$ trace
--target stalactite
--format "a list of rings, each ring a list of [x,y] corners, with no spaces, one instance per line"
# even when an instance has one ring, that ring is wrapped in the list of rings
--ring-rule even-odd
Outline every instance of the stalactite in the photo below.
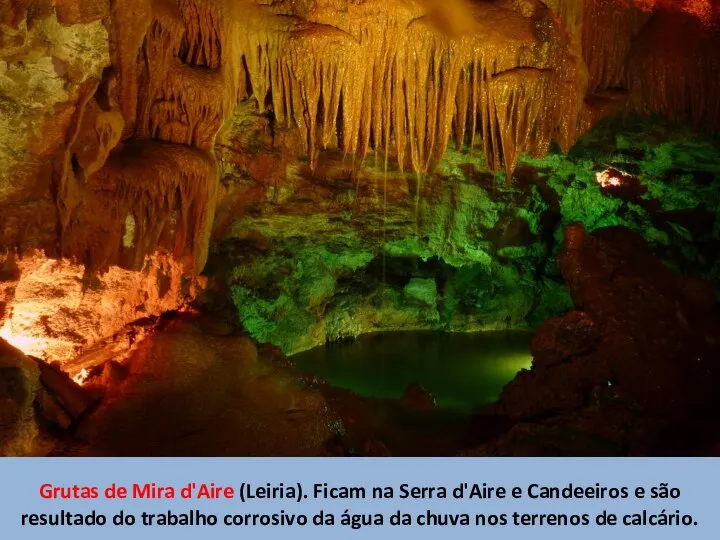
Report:
[[[123,117],[102,107],[91,124],[104,133],[97,155],[68,152],[61,164],[58,201],[63,238],[78,238],[70,252],[106,263],[121,252],[135,265],[161,242],[199,272],[205,260],[217,175],[212,154],[215,138],[239,98],[251,98],[279,124],[301,129],[311,169],[316,169],[320,150],[335,147],[362,160],[372,150],[396,161],[400,171],[413,171],[419,180],[436,166],[454,136],[457,151],[480,144],[491,170],[504,170],[509,183],[521,154],[543,155],[554,140],[566,151],[583,131],[610,111],[626,110],[690,115],[697,123],[720,124],[718,38],[704,13],[686,9],[702,0],[643,0],[641,10],[636,0],[499,0],[495,2],[436,1],[394,2],[390,9],[383,0],[360,0],[336,5],[300,2],[260,2],[253,0],[112,0],[110,13],[115,71],[107,77],[118,82],[113,98]],[[108,218],[89,218],[73,190],[88,189],[99,201],[122,200]],[[130,215],[136,228],[134,246],[122,246],[124,224]],[[104,232],[84,233],[82,215]],[[142,143],[155,152],[148,154],[137,149]]]
[[[400,169],[407,167],[418,173],[431,170],[444,153],[453,133],[459,148],[464,144],[469,117],[471,145],[477,128],[481,128],[488,160],[494,168],[502,167],[504,155],[515,156],[523,151],[534,152],[557,132],[567,139],[578,117],[569,122],[566,111],[542,101],[557,99],[560,92],[551,89],[575,84],[569,99],[582,95],[584,80],[571,69],[557,69],[537,84],[534,77],[515,77],[514,83],[521,87],[517,94],[519,101],[512,114],[501,111],[501,126],[495,128],[498,104],[507,98],[505,89],[489,82],[495,74],[521,66],[534,66],[541,70],[564,55],[569,58],[559,65],[570,67],[573,61],[563,40],[554,38],[557,31],[547,13],[530,18],[501,7],[485,5],[473,21],[473,32],[450,36],[427,17],[418,17],[417,11],[400,9],[379,21],[377,13],[365,25],[360,15],[351,12],[342,28],[289,16],[277,17],[272,10],[253,12],[246,27],[242,46],[250,84],[258,104],[271,103],[278,122],[291,122],[306,132],[307,150],[314,168],[319,146],[326,147],[333,139],[335,125],[340,127],[341,150],[363,156],[371,148],[388,152],[392,143]],[[547,28],[548,37],[538,39],[536,27],[540,20]],[[523,130],[539,129],[540,146]],[[539,109],[548,115],[542,125],[534,121]],[[505,169],[511,174],[515,163],[512,156]],[[577,114],[578,105],[573,106],[569,115]],[[368,9],[365,4],[347,9]],[[562,44],[552,47],[553,40]]]
[[[126,134],[131,134],[136,120],[140,81],[138,76],[137,59],[138,51],[142,45],[146,33],[151,21],[151,8],[148,0],[111,0],[111,12],[114,59],[114,63],[119,69],[121,85],[119,102],[121,106],[126,126]],[[154,0],[155,5],[161,2]]]
[[[627,88],[628,84],[626,71],[628,54],[631,48],[633,39],[642,26],[648,20],[649,15],[631,3],[623,3],[616,0],[585,0],[585,8],[582,45],[584,58],[588,68],[589,78],[588,90],[590,94],[611,88]]]
[[[222,9],[212,9],[212,5],[194,0],[178,0],[180,12],[186,27],[186,33],[184,37],[184,47],[179,51],[179,55],[185,64],[213,69],[217,69],[221,67],[223,52],[222,34],[224,29],[225,22]]]
[[[669,12],[658,12],[638,36],[630,60],[630,75],[633,92],[630,106],[637,112],[659,114],[682,118],[688,117],[699,127],[706,129],[717,129],[720,124],[720,58],[717,53],[720,47],[720,29],[702,29],[703,21],[689,15],[680,15]]]
[[[113,211],[100,217],[108,231],[116,231],[113,238],[98,239],[94,228],[84,229],[80,224],[94,221],[95,217],[82,211],[74,216],[74,221],[69,228],[69,239],[75,251],[87,254],[85,262],[90,269],[101,269],[119,260],[129,268],[142,269],[146,255],[153,253],[164,237],[171,240],[175,260],[183,262],[190,272],[200,272],[207,254],[207,241],[213,217],[217,175],[214,160],[203,150],[171,143],[140,140],[126,145],[112,154],[107,163],[96,175],[95,183],[99,196],[105,195],[113,202]],[[131,216],[134,224],[130,243],[124,236],[127,216]]]
[[[79,159],[78,164],[85,170],[85,205],[66,209],[63,222],[64,254],[82,259],[90,269],[102,269],[118,262],[136,269],[142,268],[146,258],[160,248],[170,253],[192,273],[199,273],[205,264],[214,209],[218,176],[213,153],[216,135],[236,103],[239,91],[242,53],[238,48],[238,17],[231,4],[198,0],[116,0],[113,5],[113,22],[117,28],[114,48],[119,68],[119,96],[126,127],[122,143],[108,155],[110,148],[102,148],[100,169],[97,160]],[[128,222],[133,224],[133,231],[125,230]],[[103,207],[109,207],[109,212],[97,213]]]
[[[493,122],[495,124],[507,177],[510,178],[522,150],[535,155],[545,153],[549,144],[549,135],[542,124],[544,117],[543,112],[548,111],[545,104],[546,76],[541,72],[524,69],[517,69],[498,75],[490,81],[491,94],[493,100],[491,105]],[[535,80],[534,84],[530,84],[529,80]]]

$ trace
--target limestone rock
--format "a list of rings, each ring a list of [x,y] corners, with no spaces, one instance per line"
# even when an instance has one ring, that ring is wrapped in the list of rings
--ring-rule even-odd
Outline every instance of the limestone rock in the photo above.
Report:
[[[593,346],[599,337],[599,332],[594,323],[586,313],[575,311],[566,315],[549,320],[537,331],[533,339],[531,349],[533,356],[533,364],[538,367],[548,367],[585,352]]]
[[[73,423],[73,418],[70,414],[46,388],[41,387],[37,395],[36,402],[38,413],[47,425],[64,430],[70,429]]]
[[[109,0],[54,0],[54,3],[58,19],[62,24],[67,25],[81,24],[99,20],[106,18],[109,14]]]
[[[16,456],[33,454],[34,441],[38,431],[34,416],[33,402],[40,387],[39,378],[39,371],[35,363],[28,359],[19,351],[0,338],[0,455]]]
[[[186,278],[181,265],[166,257],[154,257],[148,260],[141,272],[133,272],[114,266],[102,275],[84,278],[84,266],[67,260],[54,260],[39,252],[29,252],[21,259],[14,256],[0,256],[0,261],[8,270],[8,277],[13,278],[4,284],[0,280],[0,306],[4,303],[5,316],[0,327],[0,336],[27,353],[47,361],[67,361],[120,331],[128,324],[138,319],[155,316],[182,307],[187,299],[195,296],[202,286],[202,280]]]
[[[61,426],[68,425],[67,419],[73,422],[79,419],[95,405],[98,400],[93,394],[78,384],[58,366],[39,361],[40,381],[44,389],[42,403],[49,415],[49,419],[56,422]],[[53,406],[51,402],[55,402],[58,406]]]
[[[653,255],[639,235],[626,229],[613,227],[599,230],[590,235],[579,225],[570,225],[566,231],[566,245],[560,256],[560,265],[578,310],[548,321],[537,333],[533,341],[534,364],[531,371],[523,371],[505,387],[496,411],[513,419],[527,421],[478,451],[502,455],[591,455],[612,439],[611,453],[636,452],[642,454],[664,446],[660,438],[664,429],[674,430],[720,407],[716,389],[720,379],[716,336],[720,327],[720,316],[709,305],[700,310],[682,277],[674,274]]]
[[[561,266],[576,304],[596,322],[601,335],[598,351],[607,362],[613,374],[613,383],[617,385],[625,398],[634,401],[642,408],[668,413],[710,405],[715,399],[714,385],[718,382],[717,345],[706,338],[716,335],[720,327],[717,313],[698,311],[685,295],[685,286],[682,278],[674,274],[649,252],[645,242],[636,234],[623,229],[607,228],[588,236],[578,227],[569,236],[572,240],[561,255]]]
[[[430,392],[429,392],[418,383],[411,383],[406,389],[400,401],[402,407],[407,410],[422,411],[436,410],[437,406],[435,399]]]

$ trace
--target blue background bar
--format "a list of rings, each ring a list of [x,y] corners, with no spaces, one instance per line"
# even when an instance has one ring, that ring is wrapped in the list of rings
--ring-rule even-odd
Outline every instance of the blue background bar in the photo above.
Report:
[[[720,473],[720,459],[579,459],[433,458],[429,459],[367,458],[110,459],[20,459],[0,458],[0,539],[34,539],[199,538],[296,538],[398,538],[408,534],[415,538],[574,538],[720,539],[720,507],[717,496]],[[528,485],[564,487],[571,483],[577,487],[628,487],[628,499],[529,499]],[[21,515],[61,512],[97,512],[106,515],[108,523],[102,527],[59,526],[55,527],[21,526]],[[163,513],[170,510],[176,514],[193,510],[218,516],[218,525],[202,527],[174,526],[142,527],[140,513]],[[176,488],[175,500],[131,499],[105,500],[103,490],[111,485],[154,484]],[[308,525],[254,527],[223,525],[224,516],[281,513],[307,515]],[[391,526],[388,517],[399,511],[411,515],[413,520],[429,511],[438,514],[469,514],[471,526]],[[301,500],[269,499],[241,500],[237,493],[243,483],[260,486],[267,484],[301,485],[305,496]],[[514,526],[512,513],[589,515],[589,526]],[[695,526],[623,526],[623,516],[647,510],[650,514],[690,514]],[[86,500],[48,500],[39,496],[42,484],[67,487],[74,485],[99,487],[99,499]],[[179,490],[190,482],[232,487],[236,495],[231,499],[181,500]],[[313,484],[327,483],[329,487],[354,486],[367,488],[367,500],[347,499],[324,500],[313,498]],[[505,499],[453,498],[453,489],[462,483],[502,486],[509,490]],[[401,483],[416,487],[447,487],[447,499],[399,499]],[[384,514],[385,525],[354,528],[340,524],[344,511],[357,515]],[[650,498],[650,489],[664,483],[681,491],[679,499]],[[507,516],[507,526],[475,526],[476,514]],[[116,527],[111,518],[120,511],[137,515],[135,526]],[[312,517],[322,510],[336,516],[335,526],[314,526]],[[596,526],[595,516],[604,511],[618,515],[617,526]],[[372,498],[373,486],[394,487],[395,498]],[[643,500],[634,498],[637,486],[649,490]],[[512,498],[512,488],[520,487],[523,498]]]

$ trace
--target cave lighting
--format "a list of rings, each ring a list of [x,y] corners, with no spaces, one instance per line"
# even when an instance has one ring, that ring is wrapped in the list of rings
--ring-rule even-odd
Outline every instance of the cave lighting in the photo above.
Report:
[[[596,173],[596,179],[599,184],[603,188],[617,187],[623,184],[622,177],[627,175],[619,171],[610,169],[606,169],[606,170]]]
[[[671,12],[685,13],[697,18],[704,24],[711,25],[718,7],[714,6],[712,0],[633,0],[636,5],[645,12],[649,13],[658,8]]]
[[[73,378],[73,379],[78,385],[82,385],[85,383],[89,376],[89,372],[86,368],[82,368]]]
[[[11,345],[25,354],[39,358],[45,359],[48,343],[46,339],[29,335],[24,333],[14,331],[12,321],[8,319],[0,329],[0,337]]]

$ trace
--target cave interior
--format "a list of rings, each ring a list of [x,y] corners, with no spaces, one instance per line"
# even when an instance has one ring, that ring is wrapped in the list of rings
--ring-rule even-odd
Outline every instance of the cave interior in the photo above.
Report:
[[[577,456],[720,455],[720,0],[13,0],[0,4],[0,456]]]

